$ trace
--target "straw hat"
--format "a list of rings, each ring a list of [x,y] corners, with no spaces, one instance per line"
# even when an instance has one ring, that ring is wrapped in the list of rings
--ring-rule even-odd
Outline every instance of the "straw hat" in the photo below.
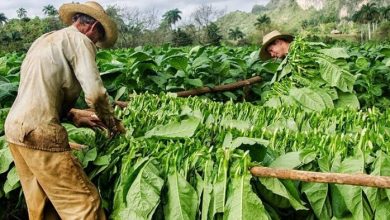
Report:
[[[290,42],[295,38],[291,35],[287,34],[281,34],[279,31],[275,30],[274,30],[263,37],[263,40],[262,47],[260,51],[260,58],[263,60],[267,60],[271,58],[272,58],[268,51],[267,52],[267,47],[276,40],[278,39],[282,39]]]
[[[106,48],[110,47],[114,45],[117,39],[118,35],[117,27],[115,23],[106,13],[103,8],[99,3],[93,1],[89,1],[82,4],[78,3],[73,3],[63,4],[59,9],[59,14],[60,18],[65,24],[70,25],[72,24],[72,17],[77,13],[82,13],[88,15],[92,17],[101,23],[105,31],[105,38],[101,41],[97,42],[97,46],[102,48]]]

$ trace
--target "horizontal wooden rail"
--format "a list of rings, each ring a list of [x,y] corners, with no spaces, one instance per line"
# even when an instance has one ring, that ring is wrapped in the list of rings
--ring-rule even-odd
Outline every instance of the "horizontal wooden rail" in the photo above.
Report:
[[[375,176],[364,174],[356,174],[334,173],[328,173],[307,171],[295,170],[282,169],[265,167],[254,167],[249,170],[253,176],[260,177],[271,177],[281,179],[297,180],[306,182],[327,183],[331,183],[348,185],[365,186],[369,187],[386,188],[390,188],[390,177],[384,176]]]
[[[260,76],[256,76],[245,80],[238,81],[236,82],[223,85],[219,85],[214,87],[203,87],[185,91],[177,92],[177,96],[180,97],[186,97],[199,95],[207,93],[221,92],[234,90],[247,86],[257,83],[261,81],[261,77]]]

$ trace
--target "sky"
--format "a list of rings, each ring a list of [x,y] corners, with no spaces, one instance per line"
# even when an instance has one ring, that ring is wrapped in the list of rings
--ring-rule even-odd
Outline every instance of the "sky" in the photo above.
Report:
[[[228,12],[237,10],[249,12],[255,4],[264,5],[270,0],[208,0],[210,1],[202,0],[102,0],[98,1],[104,8],[108,5],[117,5],[121,7],[136,8],[141,10],[152,9],[157,9],[160,15],[171,9],[177,8],[182,11],[182,18],[188,18],[194,10],[203,4],[211,4],[216,9],[222,9]],[[0,0],[0,13],[4,13],[7,18],[16,18],[16,10],[22,7],[27,10],[27,17],[43,16],[42,9],[45,5],[51,4],[57,9],[64,3],[68,3],[73,1],[59,0],[42,0],[38,1],[30,0]]]

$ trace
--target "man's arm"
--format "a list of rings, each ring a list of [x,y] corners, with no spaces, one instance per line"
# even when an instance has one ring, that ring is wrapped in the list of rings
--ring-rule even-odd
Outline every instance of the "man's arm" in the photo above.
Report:
[[[114,132],[118,132],[118,125],[120,124],[119,120],[115,119],[113,114],[113,110],[109,102],[108,95],[106,89],[105,89],[98,70],[95,59],[96,52],[96,48],[90,40],[83,36],[78,36],[74,38],[75,42],[70,42],[70,63],[72,67],[76,77],[80,84],[85,95],[85,100],[89,107],[95,110],[96,114],[100,120],[104,123],[110,131]]]

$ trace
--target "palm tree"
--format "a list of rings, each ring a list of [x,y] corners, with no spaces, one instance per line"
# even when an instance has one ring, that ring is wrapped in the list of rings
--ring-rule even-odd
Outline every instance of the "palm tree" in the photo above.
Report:
[[[271,22],[271,20],[269,16],[265,14],[256,19],[256,23],[254,24],[257,28],[261,29],[264,25],[269,25]]]
[[[170,10],[166,12],[163,16],[164,20],[167,24],[171,26],[171,29],[173,29],[172,26],[173,25],[178,21],[181,20],[181,16],[179,15],[182,13],[179,9],[175,8],[177,9]]]
[[[245,35],[244,34],[239,28],[239,27],[234,28],[236,29],[229,29],[229,39],[237,40],[239,39],[243,39]]]
[[[370,41],[371,37],[371,25],[372,27],[372,31],[375,31],[377,23],[380,19],[380,13],[375,3],[369,3],[364,5],[363,4],[362,8],[353,15],[352,18],[353,21],[358,22],[363,24],[367,24],[368,28],[368,38]]]
[[[20,8],[16,11],[17,13],[18,18],[22,19],[27,17],[27,13],[26,9],[22,8]]]
[[[4,13],[0,13],[0,24],[2,25],[7,22],[8,18],[6,17]]]
[[[58,12],[54,6],[50,4],[45,6],[44,6],[42,10],[45,15],[50,16],[54,16],[58,14]]]
[[[390,6],[386,7],[384,7],[382,11],[382,17],[387,20],[390,21]]]

